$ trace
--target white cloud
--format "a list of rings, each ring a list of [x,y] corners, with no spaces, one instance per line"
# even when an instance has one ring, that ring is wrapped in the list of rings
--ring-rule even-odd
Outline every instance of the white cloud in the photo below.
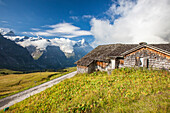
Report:
[[[3,23],[9,23],[6,21],[0,21]]]
[[[91,21],[91,31],[95,38],[95,40],[92,45],[95,46],[100,44],[117,43],[138,43],[144,41],[150,43],[163,43],[170,42],[170,1],[168,0],[140,0],[136,1],[136,3],[129,0],[118,0],[118,2],[113,4],[106,13],[106,14],[110,16],[111,20],[106,20],[93,18]],[[119,16],[116,20],[115,16]]]
[[[31,30],[35,31],[39,31],[41,29],[37,28],[31,28]]]
[[[69,39],[62,38],[58,39],[59,38],[55,38],[50,40],[51,41],[51,45],[58,46],[59,46],[61,50],[65,53],[72,53],[74,49],[73,48],[73,47],[75,44],[77,42]]]
[[[82,30],[78,27],[75,26],[70,23],[58,23],[60,24],[50,25],[46,25],[43,27],[47,27],[51,29],[43,31],[31,32],[22,32],[25,34],[29,34],[39,36],[56,36],[68,38],[76,37],[81,36],[92,35],[90,31]]]
[[[79,21],[79,18],[76,16],[71,16],[69,17],[75,21]]]
[[[135,5],[136,3],[129,0],[119,0],[118,2],[114,2],[114,4],[110,7],[108,11],[106,11],[106,14],[110,16],[112,19],[113,21],[115,18],[115,16],[121,16],[119,15],[123,16],[127,16],[125,15],[128,14]]]
[[[22,41],[20,42],[16,42],[19,44],[24,47],[26,47],[32,45],[36,47],[36,48],[41,50],[45,50],[48,45],[50,45],[50,41],[49,43],[46,39],[37,40],[33,41],[31,39],[35,39],[37,38],[31,37],[30,39]],[[14,38],[13,36],[12,38]],[[21,38],[22,38],[22,37],[21,36]]]
[[[91,19],[89,18],[93,18],[93,16],[92,15],[83,15],[82,17],[83,19],[87,18]]]
[[[73,47],[75,44],[77,42],[69,39],[61,38],[47,39],[50,40],[51,41],[46,41],[48,40],[43,38],[41,40],[37,40],[37,37],[31,37],[28,39],[20,42],[16,42],[19,44],[24,47],[26,47],[32,45],[36,47],[38,49],[42,50],[46,50],[46,47],[49,46],[59,46],[61,50],[65,53],[73,53],[74,50]],[[24,36],[20,37],[22,36],[16,36],[12,37],[5,37],[12,40],[18,38],[22,39],[23,37],[24,39]]]

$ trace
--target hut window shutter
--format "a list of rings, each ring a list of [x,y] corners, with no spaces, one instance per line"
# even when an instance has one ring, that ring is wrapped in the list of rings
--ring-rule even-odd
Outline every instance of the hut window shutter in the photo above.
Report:
[[[136,57],[135,60],[135,65],[138,66],[139,66],[140,61],[139,57]]]

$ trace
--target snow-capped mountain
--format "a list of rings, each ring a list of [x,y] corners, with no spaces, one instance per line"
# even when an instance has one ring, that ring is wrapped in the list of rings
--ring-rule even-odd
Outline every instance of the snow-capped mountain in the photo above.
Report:
[[[75,61],[79,60],[79,59],[85,55],[93,49],[89,44],[89,43],[84,40],[86,39],[84,39],[77,41],[72,40],[63,38],[60,38],[46,39],[42,37],[35,37],[19,36],[15,35],[15,33],[11,31],[7,32],[4,32],[0,31],[6,39],[9,39],[13,41],[17,44],[27,49],[32,57],[36,60],[37,64],[38,64],[43,68],[55,68],[73,66]]]
[[[1,35],[4,35],[8,33],[9,31],[9,29],[5,28],[1,29],[0,27],[0,31]]]
[[[4,37],[13,41],[15,41],[15,42],[23,47],[27,48],[29,52],[31,52],[31,56],[32,54],[33,58],[38,57],[34,54],[37,52],[41,53],[41,52],[46,50],[47,46],[57,46],[59,47],[61,51],[63,51],[66,56],[66,57],[70,57],[75,55],[74,52],[74,47],[86,48],[86,52],[87,50],[88,52],[92,50],[92,47],[88,44],[89,43],[85,41],[85,39],[80,40],[78,41],[74,41],[69,39],[61,38],[47,39],[37,36],[39,37],[33,37],[21,36],[17,36],[11,31],[9,32],[4,34]],[[35,51],[32,51],[28,49],[30,49],[32,48],[30,47],[34,47]],[[87,49],[88,47],[88,51]]]
[[[5,36],[15,36],[14,32],[12,31],[11,31],[7,33],[6,32]]]

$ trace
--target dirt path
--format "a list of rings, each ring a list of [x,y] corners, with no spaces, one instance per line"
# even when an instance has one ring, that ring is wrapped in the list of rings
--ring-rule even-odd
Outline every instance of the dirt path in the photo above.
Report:
[[[78,71],[74,71],[74,72],[67,74],[52,80],[42,84],[29,89],[18,93],[2,99],[0,99],[0,110],[5,109],[3,108],[9,107],[15,104],[16,103],[17,103],[31,96],[41,92],[42,91],[43,91],[47,88],[52,87],[54,85],[67,78],[70,78],[74,76],[77,72]]]

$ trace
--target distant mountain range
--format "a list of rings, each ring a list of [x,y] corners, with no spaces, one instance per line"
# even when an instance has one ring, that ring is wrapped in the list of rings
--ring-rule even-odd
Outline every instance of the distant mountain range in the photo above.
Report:
[[[67,67],[74,66],[74,62],[81,58],[82,57],[93,49],[85,39],[80,40],[78,41],[74,41],[69,39],[61,38],[47,39],[40,37],[36,37],[18,36],[12,31],[7,32],[3,32],[0,28],[0,33],[3,35],[0,35],[0,40],[4,40],[2,41],[6,43],[0,45],[0,61],[4,62],[0,64],[0,68],[21,69],[30,69],[28,70],[35,69],[55,69]],[[20,60],[11,64],[5,60],[5,56],[7,58],[9,57],[15,60],[17,59],[15,55],[13,55],[14,53],[20,55],[18,58],[22,57],[21,58],[24,63],[20,63],[19,64]],[[30,64],[27,64],[27,62],[25,62],[29,59]],[[10,52],[8,47],[11,47]],[[5,54],[6,51],[8,51],[8,54]],[[17,67],[15,63],[19,65]],[[21,52],[21,50],[23,51],[25,52]],[[9,66],[7,65],[10,64]]]

